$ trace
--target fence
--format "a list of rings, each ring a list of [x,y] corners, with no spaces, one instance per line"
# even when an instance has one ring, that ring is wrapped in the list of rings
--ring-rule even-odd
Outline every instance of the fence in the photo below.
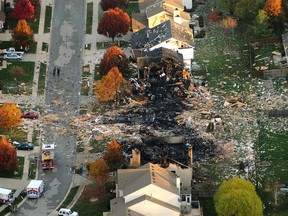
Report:
[[[268,112],[268,116],[269,118],[274,117],[288,117],[288,110],[271,110]]]
[[[211,198],[215,195],[216,191],[216,190],[192,190],[192,197],[193,199],[198,198]]]
[[[265,71],[257,70],[259,71],[255,70],[251,71],[251,77],[254,78],[263,78],[263,79],[279,77],[288,77],[288,68],[279,68],[281,69],[264,70]]]

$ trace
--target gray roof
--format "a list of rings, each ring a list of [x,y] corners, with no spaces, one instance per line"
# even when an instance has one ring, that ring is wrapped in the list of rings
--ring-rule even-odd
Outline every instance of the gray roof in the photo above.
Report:
[[[157,45],[169,39],[173,38],[187,44],[188,45],[193,46],[194,41],[192,29],[183,25],[179,24],[172,20],[168,20],[150,29],[147,27],[142,29],[135,33],[133,33],[131,40],[131,47],[134,49],[148,49]]]
[[[146,14],[147,18],[148,18],[164,11],[165,11],[163,6],[163,2],[158,2],[160,3],[156,3],[151,5],[146,8]]]
[[[140,10],[144,10],[149,6],[156,3],[162,2],[164,0],[140,0],[138,1],[139,9]]]
[[[151,163],[148,163],[136,169],[123,169],[117,170],[117,174],[118,186],[119,190],[123,190],[123,196],[128,195],[148,185],[153,184],[159,187],[171,192],[175,194],[179,194],[179,190],[176,186],[176,174],[170,172],[165,169]]]

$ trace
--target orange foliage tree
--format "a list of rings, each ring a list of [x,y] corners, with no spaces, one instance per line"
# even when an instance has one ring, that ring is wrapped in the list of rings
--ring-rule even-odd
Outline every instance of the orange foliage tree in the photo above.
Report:
[[[15,105],[17,104],[3,104],[2,108],[1,106],[0,109],[0,128],[10,128],[19,126],[22,121],[21,118],[22,113],[20,109]]]
[[[116,140],[111,140],[113,141],[110,141],[106,148],[106,151],[103,157],[104,159],[112,170],[114,170],[116,169],[125,162],[125,157],[124,157],[122,149],[120,145]]]
[[[17,157],[16,149],[10,144],[6,138],[2,137],[0,139],[0,171],[11,171],[17,169],[18,164]]]
[[[108,73],[108,74],[103,77],[100,82],[96,84],[95,94],[97,99],[102,102],[107,102],[112,101],[117,99],[117,94],[118,96],[121,92],[121,85],[125,85],[126,83],[122,75],[119,71],[117,67],[113,67]]]
[[[118,36],[126,35],[130,28],[130,18],[128,14],[124,12],[120,8],[116,8],[114,9],[110,9],[102,15],[99,22],[97,31],[99,32],[97,33],[113,39],[111,40],[114,42],[115,37]]]
[[[237,20],[229,16],[227,17],[221,21],[221,26],[226,30],[230,32],[232,30],[237,26]]]
[[[107,74],[112,67],[116,66],[123,75],[125,75],[128,73],[128,69],[129,61],[127,57],[123,51],[117,46],[110,46],[106,51],[103,57],[100,62],[99,68],[99,72],[101,76],[103,76]]]
[[[282,15],[282,0],[266,0],[264,8],[264,10],[267,15],[267,16],[272,17],[276,17],[280,15],[281,13]]]
[[[34,16],[34,7],[31,3],[30,0],[18,0],[15,4],[15,5],[14,9],[12,13],[13,17],[20,19],[24,19],[33,18]]]
[[[93,162],[89,165],[89,173],[88,173],[90,177],[91,177],[95,180],[99,181],[100,182],[104,182],[108,179],[109,175],[109,168],[105,160],[103,158],[98,160],[97,160]]]
[[[14,78],[18,81],[20,80],[20,79],[25,73],[23,68],[18,66],[13,66],[11,70],[11,73]]]
[[[30,26],[26,21],[27,20],[22,19],[18,21],[17,26],[13,29],[12,34],[12,40],[15,44],[20,46],[29,47],[29,46],[34,40],[34,34]]]

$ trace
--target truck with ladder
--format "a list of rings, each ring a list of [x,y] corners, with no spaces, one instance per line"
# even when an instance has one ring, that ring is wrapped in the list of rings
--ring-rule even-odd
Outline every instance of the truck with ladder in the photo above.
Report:
[[[42,167],[43,170],[48,169],[53,169],[55,164],[55,155],[54,153],[55,143],[50,144],[46,144],[42,143],[42,155],[41,159]]]

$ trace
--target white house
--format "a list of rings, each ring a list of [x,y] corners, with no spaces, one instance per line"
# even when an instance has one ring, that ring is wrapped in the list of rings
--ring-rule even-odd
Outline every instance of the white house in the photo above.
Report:
[[[136,169],[121,169],[117,171],[116,198],[110,201],[111,213],[112,216],[140,215],[159,216],[178,216],[181,214],[180,191],[180,178],[175,174],[157,165],[150,163],[148,163]]]

